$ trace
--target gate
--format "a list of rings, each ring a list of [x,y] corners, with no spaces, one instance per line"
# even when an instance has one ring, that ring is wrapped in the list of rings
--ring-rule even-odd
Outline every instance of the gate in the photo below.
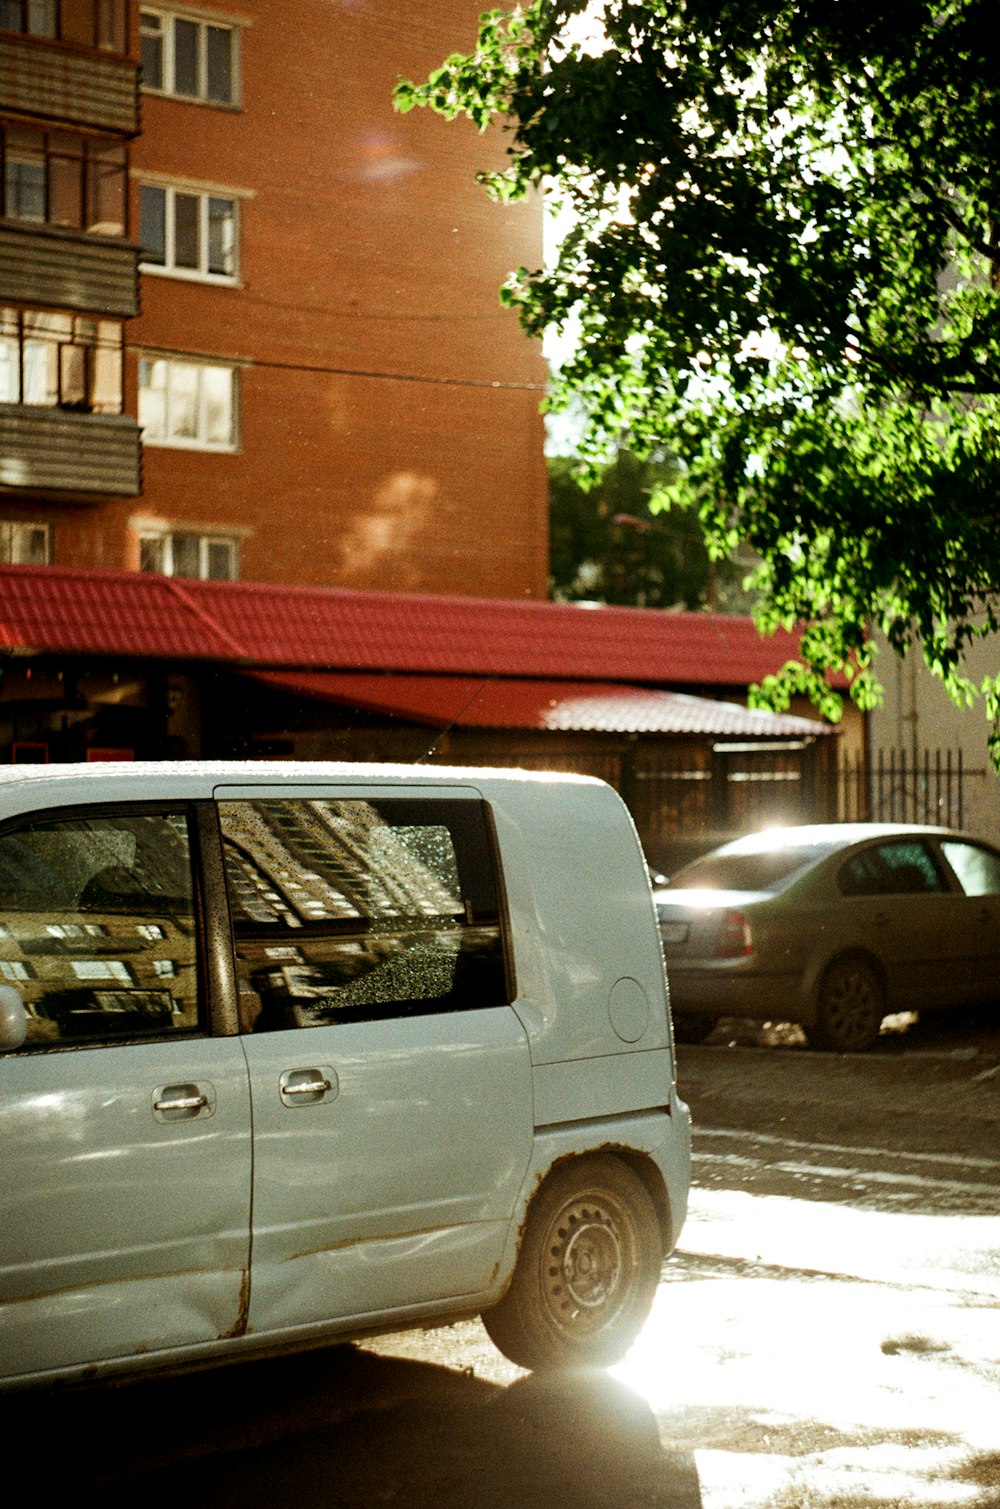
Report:
[[[861,755],[843,758],[838,769],[838,818],[842,821],[876,821],[935,824],[963,828],[969,780],[986,778],[986,769],[969,769],[964,765],[962,749],[956,750],[924,750],[915,756],[911,751],[878,749],[869,759]]]

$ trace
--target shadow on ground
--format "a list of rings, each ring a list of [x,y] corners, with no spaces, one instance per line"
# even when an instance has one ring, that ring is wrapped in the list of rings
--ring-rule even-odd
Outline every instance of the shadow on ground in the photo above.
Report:
[[[973,1053],[1000,1056],[1000,1004],[927,1013],[903,1012],[886,1018],[879,1038],[870,1053],[891,1055],[910,1052]],[[703,1041],[714,1046],[767,1047],[790,1050],[807,1049],[805,1033],[798,1024],[778,1021],[759,1022],[748,1019],[720,1018],[710,1035]]]
[[[8,1402],[7,1440],[36,1443],[34,1475],[50,1502],[61,1489],[103,1505],[176,1503],[190,1497],[219,1509],[267,1504],[268,1509],[392,1505],[421,1509],[609,1509],[700,1509],[701,1497],[693,1454],[664,1450],[651,1408],[636,1394],[604,1373],[525,1377],[505,1389],[443,1368],[378,1356],[347,1346],[301,1355],[112,1388],[24,1394]]]

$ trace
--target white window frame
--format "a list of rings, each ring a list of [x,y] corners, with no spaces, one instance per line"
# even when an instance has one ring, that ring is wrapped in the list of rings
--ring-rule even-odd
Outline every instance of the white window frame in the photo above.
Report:
[[[185,527],[178,525],[172,528],[139,529],[140,550],[144,544],[155,544],[161,553],[160,563],[155,573],[152,569],[146,568],[147,574],[177,575],[174,557],[174,539],[179,536],[198,539],[198,574],[196,579],[238,581],[240,573],[240,536],[219,531],[203,530],[196,526]],[[229,577],[209,577],[209,554],[212,547],[223,546],[228,550],[232,568]]]
[[[140,237],[141,233],[141,193],[144,188],[164,193],[164,263],[139,260],[143,274],[232,286],[239,285],[241,223],[240,198],[244,197],[237,191],[198,184],[162,180],[144,176],[139,181],[140,203]],[[232,272],[227,273],[211,271],[208,265],[209,247],[209,202],[213,199],[225,200],[232,205],[233,224]],[[198,234],[199,266],[195,268],[176,265],[176,197],[179,193],[198,199]]]
[[[139,354],[138,383],[139,420],[143,445],[231,454],[238,450],[239,424],[239,390],[238,367],[231,362],[205,360],[155,352],[143,352]],[[169,369],[193,369],[199,373],[198,390],[196,402],[196,435],[188,436],[171,433],[171,392],[169,378],[164,393],[164,434],[156,434],[143,416],[143,393],[150,390],[143,386],[144,365],[164,361]],[[206,397],[201,377],[206,370],[228,373],[230,380],[230,434],[226,442],[208,439],[208,418]]]
[[[144,32],[141,18],[148,13],[160,20],[161,66],[162,83],[157,87],[142,79],[142,89],[146,92],[221,109],[239,109],[241,104],[241,62],[243,21],[221,14],[182,7],[139,4],[140,50]],[[208,93],[207,33],[209,28],[229,32],[230,38],[231,98],[224,101],[210,97]],[[179,20],[197,26],[197,89],[191,94],[176,89],[175,29],[173,24]]]

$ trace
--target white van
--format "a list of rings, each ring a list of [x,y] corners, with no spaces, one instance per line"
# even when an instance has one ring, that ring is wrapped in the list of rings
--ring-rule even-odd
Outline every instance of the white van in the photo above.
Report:
[[[690,1118],[678,1096],[659,933],[643,858],[628,812],[609,786],[583,777],[445,768],[233,763],[13,767],[0,773],[0,1374],[7,1385],[199,1363],[481,1313],[494,1343],[525,1368],[612,1362],[627,1349],[646,1316],[665,1255],[673,1249],[687,1211]]]

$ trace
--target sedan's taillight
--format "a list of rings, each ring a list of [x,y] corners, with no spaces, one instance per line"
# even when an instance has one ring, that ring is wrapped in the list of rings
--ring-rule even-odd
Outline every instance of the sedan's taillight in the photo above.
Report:
[[[721,916],[720,931],[715,950],[715,956],[721,958],[736,958],[750,956],[754,950],[750,924],[745,914],[739,911],[726,909]]]

